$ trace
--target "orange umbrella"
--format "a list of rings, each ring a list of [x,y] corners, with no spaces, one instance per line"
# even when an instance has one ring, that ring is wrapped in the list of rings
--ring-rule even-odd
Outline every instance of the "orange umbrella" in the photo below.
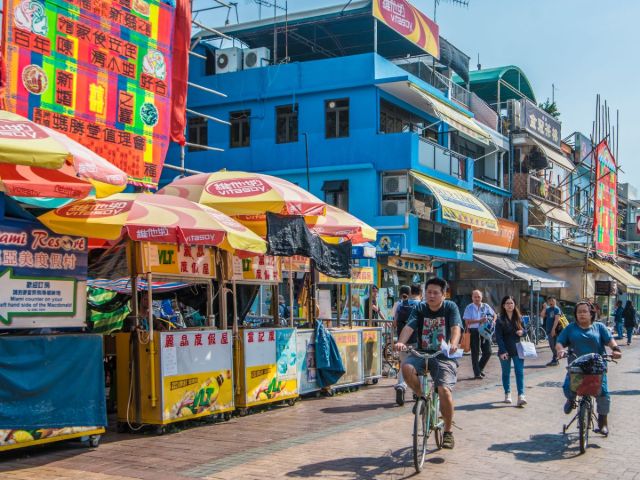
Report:
[[[90,194],[92,187],[90,182],[77,177],[75,170],[71,165],[66,164],[58,170],[39,167],[32,167],[0,163],[0,189],[10,196],[64,198],[83,198]]]
[[[329,237],[350,240],[355,244],[370,242],[375,241],[378,231],[349,213],[331,205],[327,205],[326,210],[326,215],[319,217],[305,218],[305,221],[312,231],[330,241]]]

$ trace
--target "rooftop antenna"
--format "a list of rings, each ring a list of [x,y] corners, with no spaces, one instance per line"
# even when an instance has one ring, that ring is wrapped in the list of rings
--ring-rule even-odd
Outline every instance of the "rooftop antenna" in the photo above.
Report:
[[[478,52],[477,57],[477,70],[481,70],[482,67],[480,61],[480,55]]]
[[[456,6],[466,7],[470,6],[469,5],[470,0],[434,0],[434,16],[433,20],[436,21],[437,13],[437,8],[441,1],[442,2],[449,3]]]

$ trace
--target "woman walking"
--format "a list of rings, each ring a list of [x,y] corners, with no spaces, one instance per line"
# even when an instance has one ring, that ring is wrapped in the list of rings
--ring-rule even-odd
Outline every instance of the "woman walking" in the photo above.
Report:
[[[517,406],[524,407],[527,403],[524,393],[524,360],[519,357],[517,349],[517,345],[524,333],[523,325],[521,315],[516,305],[514,297],[510,296],[506,296],[502,299],[501,306],[501,313],[496,323],[496,338],[498,346],[498,354],[500,361],[502,372],[502,381],[505,394],[505,403],[512,404],[510,384],[511,363],[513,362],[518,396]]]
[[[622,316],[624,320],[624,326],[626,330],[627,338],[627,345],[631,345],[632,338],[634,329],[637,325],[636,318],[636,311],[633,306],[631,301],[627,301],[624,309],[622,313]]]

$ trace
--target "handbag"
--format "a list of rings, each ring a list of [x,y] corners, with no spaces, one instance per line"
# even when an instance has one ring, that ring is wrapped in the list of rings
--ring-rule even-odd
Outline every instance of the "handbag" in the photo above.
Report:
[[[535,345],[531,342],[527,336],[522,339],[516,344],[516,348],[518,353],[519,358],[523,360],[531,358],[537,358],[538,356]]]
[[[471,347],[470,332],[467,330],[462,333],[462,335],[459,348],[465,353],[470,351]]]

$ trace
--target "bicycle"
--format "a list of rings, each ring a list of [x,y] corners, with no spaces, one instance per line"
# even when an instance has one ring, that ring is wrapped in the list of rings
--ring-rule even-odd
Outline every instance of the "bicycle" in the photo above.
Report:
[[[594,411],[594,397],[599,396],[602,388],[602,378],[604,374],[585,374],[578,368],[572,366],[575,360],[565,368],[569,371],[570,379],[570,388],[577,394],[576,401],[578,405],[577,411],[575,415],[568,424],[563,424],[563,434],[566,434],[570,426],[575,422],[577,422],[579,434],[579,448],[581,454],[585,453],[588,443],[589,431],[592,430],[596,433],[598,432],[593,428],[597,421]],[[603,361],[618,363],[609,355],[602,355]]]
[[[423,375],[419,375],[421,386],[422,395],[416,400],[414,417],[413,436],[413,454],[414,466],[417,473],[422,471],[426,455],[427,442],[429,435],[433,432],[437,449],[441,449],[443,444],[444,430],[444,422],[440,412],[440,404],[437,389],[433,387],[433,383],[428,377],[428,371]],[[434,358],[442,354],[441,351],[431,354],[423,354],[409,347],[407,353],[423,359],[428,363],[429,359]]]

